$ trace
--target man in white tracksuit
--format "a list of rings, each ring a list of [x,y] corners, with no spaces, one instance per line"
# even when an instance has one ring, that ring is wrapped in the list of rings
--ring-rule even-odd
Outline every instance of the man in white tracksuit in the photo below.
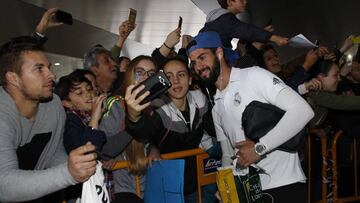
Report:
[[[212,112],[218,140],[221,144],[223,154],[222,161],[223,166],[229,166],[233,163],[232,157],[237,156],[237,165],[246,167],[255,164],[266,172],[260,176],[265,203],[269,198],[269,202],[297,202],[301,203],[306,201],[306,178],[301,168],[298,154],[275,150],[275,148],[279,146],[297,134],[307,123],[313,116],[313,112],[310,106],[299,95],[286,85],[276,76],[262,68],[258,67],[253,67],[242,69],[235,68],[228,65],[230,61],[236,59],[235,53],[229,49],[223,48],[219,35],[215,32],[202,32],[197,35],[189,45],[187,49],[191,62],[191,66],[198,77],[205,83],[214,85],[218,88],[214,97],[215,103]],[[265,135],[256,143],[246,139],[242,126],[242,114],[245,108],[250,102],[255,100],[275,105],[286,112],[276,126]]]

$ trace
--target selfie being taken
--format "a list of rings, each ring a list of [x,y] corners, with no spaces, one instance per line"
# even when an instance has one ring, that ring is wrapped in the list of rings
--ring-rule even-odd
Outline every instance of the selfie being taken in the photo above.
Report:
[[[356,9],[360,7],[360,1],[341,1],[329,0],[325,2],[305,0],[283,1],[211,0],[141,0],[67,1],[2,0],[0,8],[2,30],[0,37],[0,203],[121,203],[285,203],[360,202],[360,149],[359,144],[360,122],[360,27],[356,26],[360,15]]]

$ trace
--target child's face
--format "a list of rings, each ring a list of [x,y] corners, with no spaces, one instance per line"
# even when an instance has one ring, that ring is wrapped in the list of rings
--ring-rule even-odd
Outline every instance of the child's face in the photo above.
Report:
[[[69,106],[67,106],[68,108],[76,110],[87,111],[91,111],[92,109],[92,104],[95,93],[93,89],[92,88],[91,84],[85,83],[87,82],[83,82],[73,87],[73,89],[69,94],[69,98],[67,102]]]
[[[237,13],[245,12],[246,8],[247,0],[230,0],[229,5],[231,7],[235,10],[236,10],[236,14]]]

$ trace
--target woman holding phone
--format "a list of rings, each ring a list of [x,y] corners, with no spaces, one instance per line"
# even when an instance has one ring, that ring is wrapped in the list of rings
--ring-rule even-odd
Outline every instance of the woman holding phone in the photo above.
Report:
[[[154,148],[145,148],[145,144],[134,139],[133,138],[123,152],[116,156],[115,160],[126,160],[130,162],[128,169],[122,169],[113,171],[114,190],[115,198],[111,203],[122,202],[143,202],[142,198],[143,196],[146,169],[153,159],[160,159],[158,151]],[[122,96],[125,88],[130,84],[139,83],[145,80],[157,71],[156,65],[150,56],[138,56],[129,63],[127,71],[125,73],[123,85],[117,95],[121,96],[113,96],[107,99],[107,103],[106,105],[108,110],[104,115],[101,121],[99,128],[106,133],[107,137],[118,136],[120,132],[125,131],[125,103]],[[136,196],[136,180],[135,176],[140,176],[140,190],[141,194],[140,197]]]

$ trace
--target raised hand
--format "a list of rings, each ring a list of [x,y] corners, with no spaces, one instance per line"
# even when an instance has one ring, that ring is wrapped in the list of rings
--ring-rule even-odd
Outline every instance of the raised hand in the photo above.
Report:
[[[264,27],[264,31],[265,30],[269,32],[274,32],[275,30],[274,26],[272,25],[266,25],[268,26]]]
[[[344,42],[340,49],[340,52],[343,53],[347,51],[353,44],[352,38],[353,40],[354,36],[355,35],[351,35],[347,37]]]
[[[55,13],[60,9],[56,8],[50,8],[44,13],[38,25],[37,26],[35,31],[41,34],[44,34],[48,28],[50,28],[62,25],[63,23],[55,21],[55,17],[54,19]]]
[[[185,33],[182,37],[182,48],[186,48],[192,39],[193,38],[189,35],[185,35]]]
[[[167,37],[165,42],[166,46],[170,47],[170,48],[174,47],[177,43],[179,43],[181,35],[181,30],[180,28],[176,28],[175,30],[169,33]]]
[[[321,90],[322,86],[321,80],[320,82],[318,79],[314,78],[306,82],[305,83],[305,87],[308,91],[311,90]]]
[[[283,46],[288,44],[288,38],[283,37],[276,35],[272,35],[270,39],[270,41],[274,42],[275,43],[279,46]]]
[[[317,49],[311,49],[311,51],[310,49],[306,55],[305,60],[303,64],[304,65],[302,65],[306,72],[307,71],[316,63],[316,62],[319,58],[319,53]]]
[[[89,127],[90,126],[95,129],[99,128],[98,127],[99,121],[101,119],[102,115],[103,112],[105,107],[102,106],[104,99],[105,101],[107,97],[106,94],[102,94],[98,96],[93,98],[92,105],[91,119],[89,123]]]
[[[116,44],[118,47],[122,48],[123,45],[125,41],[132,31],[135,29],[136,25],[137,24],[132,24],[127,20],[120,24],[118,29],[119,33],[119,38]]]

